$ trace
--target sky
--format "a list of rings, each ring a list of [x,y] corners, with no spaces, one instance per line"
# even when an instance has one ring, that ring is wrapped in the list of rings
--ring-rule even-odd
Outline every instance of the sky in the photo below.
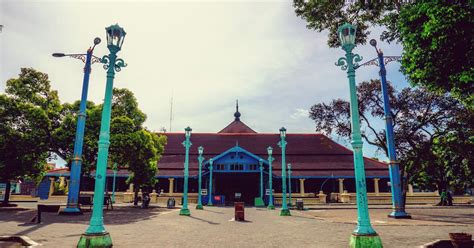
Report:
[[[150,130],[158,131],[162,128],[174,132],[183,132],[186,126],[191,126],[194,132],[218,132],[233,120],[237,98],[242,121],[259,133],[277,133],[280,127],[285,126],[289,133],[315,133],[315,124],[308,116],[308,111],[313,104],[329,101],[336,98],[349,99],[349,92],[346,73],[333,64],[345,53],[340,49],[329,48],[327,44],[327,33],[307,29],[305,21],[295,15],[292,1],[86,1],[0,0],[0,25],[4,26],[0,36],[0,92],[4,93],[6,80],[17,77],[22,67],[32,67],[49,75],[53,89],[57,89],[61,102],[72,102],[80,99],[84,66],[80,60],[69,58],[55,58],[50,55],[55,52],[74,53],[85,53],[95,37],[100,37],[103,41],[95,49],[94,54],[100,57],[108,53],[105,42],[105,27],[118,23],[127,33],[122,49],[118,55],[129,65],[116,75],[113,87],[130,89],[135,95],[141,108],[148,116],[145,126]],[[105,71],[100,64],[93,64],[88,99],[97,103],[102,102],[105,90]],[[398,88],[408,85],[396,62],[387,66],[388,79]],[[360,67],[357,71],[357,82],[378,78],[378,67]],[[400,55],[402,51],[401,45],[378,42],[385,55]],[[358,46],[354,51],[362,56],[366,62],[376,56],[373,46]],[[363,155],[383,157],[375,152],[375,148],[365,144]],[[173,120],[170,128],[170,115],[171,99],[173,99]],[[372,38],[377,38],[381,28],[373,28]],[[347,141],[335,140],[347,146]]]

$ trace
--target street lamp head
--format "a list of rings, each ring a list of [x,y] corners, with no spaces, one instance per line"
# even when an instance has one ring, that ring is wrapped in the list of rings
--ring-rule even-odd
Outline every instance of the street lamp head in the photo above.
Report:
[[[190,137],[191,136],[191,132],[192,130],[189,126],[185,128],[185,135],[186,137]]]
[[[286,128],[285,127],[281,127],[279,131],[280,131],[280,136],[281,138],[285,138],[286,136]]]
[[[273,149],[270,145],[267,149],[268,155],[271,156],[272,154]]]
[[[55,57],[63,57],[66,55],[63,53],[53,53],[52,56]]]
[[[123,28],[122,28],[117,24],[110,26],[106,28],[107,46],[110,48],[115,48],[116,50],[120,50],[122,46],[126,33]]]
[[[377,46],[377,41],[374,39],[372,39],[369,41],[370,45],[371,45],[375,47]]]
[[[210,159],[209,161],[211,168],[213,164],[213,159]]]
[[[202,155],[204,150],[204,149],[201,145],[200,147],[199,145],[198,150],[199,155]]]
[[[351,46],[355,46],[356,31],[356,27],[348,23],[346,23],[344,24],[338,28],[338,34],[342,47]]]
[[[94,45],[99,45],[97,44],[101,43],[101,39],[98,37],[97,36],[94,40]]]
[[[291,171],[291,164],[290,163],[287,165],[289,171],[290,169]]]

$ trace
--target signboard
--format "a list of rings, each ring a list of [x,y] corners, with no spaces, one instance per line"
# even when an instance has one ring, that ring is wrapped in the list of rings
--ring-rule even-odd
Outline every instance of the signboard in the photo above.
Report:
[[[217,201],[221,201],[221,196],[214,196],[214,200]]]
[[[235,193],[235,199],[240,199],[241,197],[241,193]]]
[[[6,193],[6,183],[0,183],[0,201],[4,201]]]
[[[207,195],[207,189],[201,189],[201,195]]]
[[[270,195],[270,189],[266,189],[266,191],[265,195]],[[273,188],[273,193],[275,193],[275,191]]]

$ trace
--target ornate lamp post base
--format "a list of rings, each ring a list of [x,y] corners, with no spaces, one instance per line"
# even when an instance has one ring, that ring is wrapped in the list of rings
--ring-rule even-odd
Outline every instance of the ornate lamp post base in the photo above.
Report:
[[[106,248],[111,247],[113,246],[111,238],[108,232],[103,232],[105,233],[98,233],[88,234],[86,233],[82,235],[77,245],[78,248],[85,248],[94,247]]]
[[[258,197],[254,199],[254,206],[257,207],[265,207],[265,204],[262,198],[260,197]]]
[[[201,205],[196,205],[196,209],[201,210],[203,210],[203,206]]]
[[[268,205],[267,209],[274,210],[275,208],[275,206],[273,205]]]
[[[388,217],[396,219],[410,219],[413,217],[407,213],[403,211],[398,211],[394,210],[393,212],[388,215]]]
[[[65,208],[63,211],[59,212],[59,215],[67,215],[71,216],[74,215],[83,215],[83,213],[80,208],[74,207],[75,208],[70,207],[72,208]]]
[[[350,247],[353,248],[381,248],[383,247],[382,242],[380,238],[377,233],[371,234],[354,234],[354,232],[351,236],[350,241]]]
[[[192,215],[191,214],[189,209],[187,208],[183,208],[182,210],[181,208],[179,215],[188,216]]]
[[[291,216],[290,210],[288,209],[281,209],[280,214],[280,216]]]

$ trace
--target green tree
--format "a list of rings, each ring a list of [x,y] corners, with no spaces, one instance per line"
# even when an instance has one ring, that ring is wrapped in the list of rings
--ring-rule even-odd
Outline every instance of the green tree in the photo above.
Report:
[[[446,95],[435,94],[420,88],[407,88],[397,91],[389,84],[389,95],[391,100],[392,114],[394,122],[394,132],[397,156],[400,161],[401,176],[421,186],[428,187],[430,183],[442,182],[450,185],[454,180],[461,180],[464,184],[469,184],[468,175],[473,172],[466,169],[466,175],[462,176],[452,173],[454,177],[451,181],[446,181],[439,172],[451,170],[454,163],[459,163],[448,154],[443,155],[446,160],[444,163],[436,163],[442,154],[441,150],[437,155],[432,150],[433,146],[438,149],[445,149],[439,141],[446,139],[450,133],[456,133],[456,130],[470,130],[472,136],[472,127],[460,118],[471,116],[469,111],[456,100]],[[363,82],[357,87],[363,139],[369,144],[375,146],[388,156],[386,141],[385,129],[376,121],[382,121],[384,116],[383,105],[381,94],[380,81],[373,80],[369,82]],[[316,131],[331,134],[350,139],[351,130],[349,114],[349,102],[341,99],[336,99],[328,103],[318,103],[311,107],[310,116],[316,123]],[[464,156],[465,149],[449,150],[459,157]],[[469,136],[465,135],[463,140],[457,142],[469,142]],[[435,169],[430,171],[426,170],[428,165]],[[470,162],[466,161],[459,167],[466,168],[465,164]],[[408,182],[403,179],[404,190]],[[421,180],[420,178],[430,178],[430,180]]]
[[[8,204],[10,188],[10,180],[15,180],[27,178],[37,178],[42,176],[46,169],[46,161],[49,156],[52,132],[59,124],[59,114],[61,106],[56,91],[52,91],[49,82],[48,75],[37,71],[31,68],[22,68],[18,78],[7,80],[5,94],[0,94],[0,101],[0,180],[7,182],[7,194],[5,198],[4,204]]]
[[[456,1],[439,0],[401,1],[355,1],[351,3],[341,0],[337,1],[317,0],[294,0],[295,13],[307,22],[307,28],[319,31],[329,30],[328,45],[332,47],[339,47],[340,43],[337,37],[337,28],[345,22],[349,22],[357,25],[356,44],[365,44],[370,34],[372,27],[377,26],[384,28],[380,39],[389,42],[396,41],[402,44],[404,49],[402,61],[402,70],[412,84],[423,86],[432,91],[442,93],[449,92],[470,109],[474,110],[474,46],[472,30],[474,30],[473,13],[474,9],[468,0]]]
[[[117,163],[122,168],[128,168],[131,176],[128,180],[136,186],[136,196],[140,187],[154,185],[157,168],[157,163],[160,157],[166,142],[166,136],[158,136],[145,129],[143,125],[146,119],[146,115],[139,109],[137,101],[133,93],[127,89],[114,89],[113,92],[111,121],[110,140],[111,143],[109,151],[110,160]],[[87,107],[87,115],[84,139],[83,159],[82,168],[83,173],[88,174],[94,169],[97,161],[98,142],[102,108],[102,105],[96,105],[92,102],[88,102]],[[73,154],[75,131],[77,120],[77,111],[79,108],[79,101],[72,104],[63,104],[61,126],[55,131],[56,145],[56,152],[70,161]]]
[[[422,85],[435,92],[449,92],[468,107],[474,111],[474,41],[473,37],[474,23],[474,6],[466,1],[418,1],[414,4],[408,4],[400,11],[397,23],[401,41],[403,47],[402,68],[404,73],[413,84]]]
[[[294,0],[294,4],[296,15],[307,21],[307,28],[315,30],[320,32],[325,30],[329,31],[328,36],[328,45],[331,47],[339,47],[340,43],[338,38],[337,31],[338,27],[346,22],[349,22],[357,26],[356,44],[365,44],[371,32],[370,28],[377,24],[388,28],[381,34],[381,39],[391,42],[398,39],[398,32],[396,22],[399,12],[402,7],[401,1],[353,1],[351,4],[344,0],[329,1],[327,0]]]

